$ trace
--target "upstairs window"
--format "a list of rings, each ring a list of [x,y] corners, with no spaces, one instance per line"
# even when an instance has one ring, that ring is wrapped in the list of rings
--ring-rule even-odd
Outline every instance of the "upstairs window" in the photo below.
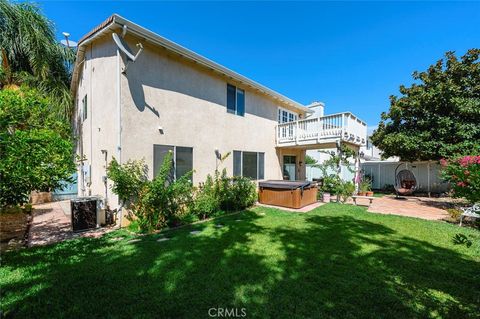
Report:
[[[87,118],[88,112],[88,101],[87,96],[86,94],[82,100],[82,119],[84,122]]]
[[[297,121],[298,117],[299,116],[295,113],[289,111],[282,108],[279,108],[278,111],[278,123],[286,123],[294,121]]]
[[[264,153],[260,152],[253,152],[233,151],[233,170],[234,176],[241,176],[250,178],[255,180],[259,180],[264,179]]]
[[[227,112],[238,115],[243,116],[244,116],[245,112],[245,91],[234,86],[230,84],[227,84]]]

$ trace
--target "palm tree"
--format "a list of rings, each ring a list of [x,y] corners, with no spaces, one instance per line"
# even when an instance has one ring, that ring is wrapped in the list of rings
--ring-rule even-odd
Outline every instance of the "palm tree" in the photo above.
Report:
[[[65,119],[71,119],[73,102],[69,87],[71,76],[71,71],[69,67],[72,63],[75,57],[74,51],[59,44],[55,38],[55,31],[53,23],[43,15],[37,5],[29,3],[13,3],[6,0],[0,0],[0,87],[13,87],[23,84],[37,88],[50,98],[57,114]]]

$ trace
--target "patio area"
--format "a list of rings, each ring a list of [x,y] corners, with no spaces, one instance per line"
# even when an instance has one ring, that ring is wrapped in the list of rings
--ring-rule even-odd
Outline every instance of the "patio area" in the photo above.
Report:
[[[79,233],[75,233],[72,231],[71,222],[70,201],[64,201],[54,202],[36,205],[34,207],[32,224],[30,228],[28,244],[29,247],[45,245],[54,243],[69,239],[80,237],[90,237],[97,238],[110,231],[115,229],[104,227]]]
[[[393,195],[389,195],[375,199],[368,209],[368,211],[373,213],[388,214],[419,218],[427,220],[442,220],[449,216],[445,209],[450,207],[451,199],[449,198],[408,197],[403,197],[397,198]]]

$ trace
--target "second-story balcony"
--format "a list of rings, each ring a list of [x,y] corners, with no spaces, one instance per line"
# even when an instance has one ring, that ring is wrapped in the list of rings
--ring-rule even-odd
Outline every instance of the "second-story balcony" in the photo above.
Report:
[[[276,143],[277,147],[306,146],[310,148],[320,148],[336,142],[341,141],[358,146],[365,145],[367,137],[367,124],[349,112],[344,112],[321,117],[309,118],[299,120],[286,123],[278,124],[276,128]]]

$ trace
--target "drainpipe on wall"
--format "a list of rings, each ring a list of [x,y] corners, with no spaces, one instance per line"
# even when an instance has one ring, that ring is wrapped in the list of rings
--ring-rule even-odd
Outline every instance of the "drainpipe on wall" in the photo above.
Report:
[[[121,141],[122,143],[121,136],[122,129],[121,104],[121,72],[122,74],[121,65],[121,56],[120,51],[117,47],[116,54],[116,62],[117,66],[116,75],[116,90],[117,98],[116,96],[117,112],[117,118],[118,122],[117,124],[118,128],[117,145],[117,157],[119,164],[122,164],[121,151]],[[119,206],[119,212],[120,228],[121,228],[123,216],[123,210],[122,206]]]
[[[117,94],[118,130],[117,153],[118,160],[119,164],[122,164],[122,109],[121,90],[121,86],[122,74],[126,74],[126,69],[129,63],[130,62],[135,62],[140,55],[143,51],[143,45],[140,43],[136,44],[139,49],[136,54],[137,55],[132,55],[124,46],[116,33],[112,33],[113,40],[117,46],[116,54],[117,64],[116,78]],[[131,61],[127,60],[124,71],[121,66],[122,59],[121,52],[123,52],[129,60]],[[119,207],[120,223],[120,228],[123,216],[123,204]],[[122,29],[121,38],[124,38],[127,32],[127,26],[123,25]]]

